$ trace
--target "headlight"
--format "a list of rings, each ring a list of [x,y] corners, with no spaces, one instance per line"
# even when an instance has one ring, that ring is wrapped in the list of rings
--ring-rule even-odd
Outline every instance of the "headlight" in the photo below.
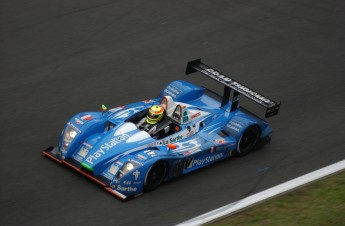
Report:
[[[69,137],[73,139],[74,139],[74,138],[77,134],[77,132],[73,130],[71,130],[69,134]]]
[[[139,164],[134,162],[127,162],[127,163],[123,165],[123,166],[119,171],[116,177],[118,179],[119,179],[125,175],[129,172],[133,170],[134,169],[139,166]]]
[[[130,171],[134,168],[134,165],[132,163],[128,162],[127,164],[126,162],[124,169],[124,173],[128,173]]]
[[[71,125],[68,125],[65,130],[64,132],[62,144],[61,151],[65,151],[67,148],[71,143],[78,133]]]

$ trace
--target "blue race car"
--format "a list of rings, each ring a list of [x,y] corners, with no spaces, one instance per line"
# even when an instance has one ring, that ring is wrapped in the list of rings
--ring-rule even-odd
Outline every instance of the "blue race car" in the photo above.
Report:
[[[256,145],[269,143],[272,130],[268,123],[247,110],[239,107],[239,96],[243,95],[266,108],[266,118],[278,114],[280,102],[275,102],[208,66],[198,59],[188,63],[185,74],[190,74],[198,71],[224,85],[224,94],[219,98],[212,97],[215,93],[204,88],[184,81],[173,81],[164,89],[159,97],[111,109],[102,106],[102,112],[86,112],[75,115],[63,128],[58,147],[49,147],[44,151],[43,155],[72,168],[103,186],[107,191],[121,199],[127,199],[155,189],[163,182],[198,169],[231,156],[243,156],[249,153]]]

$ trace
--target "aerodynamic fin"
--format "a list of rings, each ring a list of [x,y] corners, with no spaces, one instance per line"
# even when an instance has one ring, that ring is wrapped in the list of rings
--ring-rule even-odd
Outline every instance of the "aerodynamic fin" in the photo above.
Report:
[[[201,62],[201,59],[197,59],[192,61],[188,62],[186,70],[187,75],[198,71],[199,72],[211,78],[224,85],[224,91],[223,98],[221,106],[222,107],[228,103],[230,96],[231,90],[233,90],[231,111],[237,110],[239,99],[239,94],[243,95],[257,103],[266,108],[265,118],[271,117],[278,114],[281,103],[280,101],[276,102],[243,85],[231,78],[223,74],[211,67]]]

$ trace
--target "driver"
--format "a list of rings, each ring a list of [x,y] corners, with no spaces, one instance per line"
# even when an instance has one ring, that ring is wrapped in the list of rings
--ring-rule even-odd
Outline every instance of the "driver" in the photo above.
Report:
[[[158,123],[161,122],[164,117],[165,111],[163,107],[158,105],[155,105],[150,108],[146,117],[146,118],[141,119],[137,124],[137,125],[139,129],[144,130],[152,135],[156,133]]]

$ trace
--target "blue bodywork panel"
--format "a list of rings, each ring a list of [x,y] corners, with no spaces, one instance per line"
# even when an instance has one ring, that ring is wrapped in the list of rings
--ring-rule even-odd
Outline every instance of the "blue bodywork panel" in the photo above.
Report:
[[[166,165],[167,170],[164,177],[164,181],[180,176],[221,160],[235,155],[242,135],[249,127],[254,125],[260,130],[260,140],[268,137],[272,130],[266,121],[238,109],[230,111],[232,101],[220,107],[221,103],[205,93],[205,88],[184,81],[178,80],[170,83],[157,98],[117,107],[104,112],[85,112],[77,114],[71,118],[63,129],[58,147],[45,151],[44,154],[60,163],[64,163],[103,185],[111,193],[123,199],[136,196],[143,193],[148,172],[155,163],[163,161]],[[166,117],[171,121],[170,130],[166,136],[154,137],[145,131],[140,130],[136,124],[142,114],[146,117],[145,113],[151,106],[161,104],[164,98],[169,102],[164,107],[166,111]],[[169,143],[176,144],[175,148],[168,148]],[[174,113],[181,114],[180,118],[174,118]]]

